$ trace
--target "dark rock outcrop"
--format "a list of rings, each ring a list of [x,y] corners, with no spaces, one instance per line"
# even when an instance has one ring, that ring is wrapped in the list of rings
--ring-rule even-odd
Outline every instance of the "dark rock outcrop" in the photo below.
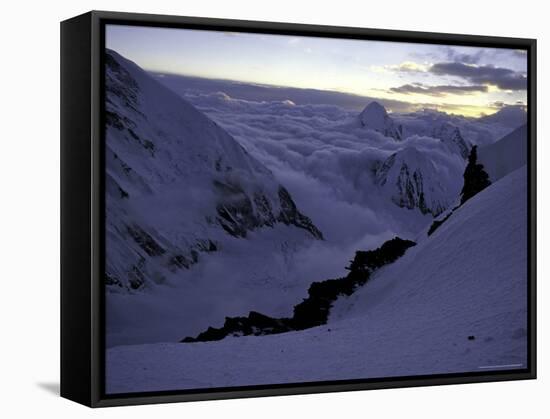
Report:
[[[312,283],[308,290],[308,297],[294,307],[293,316],[289,318],[274,318],[251,310],[247,317],[226,317],[224,324],[221,328],[209,328],[195,337],[186,337],[181,342],[188,343],[220,340],[228,336],[241,336],[274,334],[306,329],[321,325],[326,323],[333,303],[341,295],[349,296],[360,286],[366,284],[372,273],[381,267],[393,262],[403,255],[407,249],[415,245],[415,242],[395,237],[374,250],[366,251],[358,251],[348,267],[349,273],[346,277]]]
[[[473,146],[468,157],[468,164],[463,175],[464,179],[464,184],[461,193],[461,203],[448,212],[445,216],[438,220],[434,220],[427,233],[428,236],[432,235],[441,225],[451,217],[453,213],[469,199],[490,185],[489,175],[486,173],[482,164],[477,163],[477,146]]]
[[[281,210],[277,218],[277,220],[287,225],[293,225],[299,228],[305,229],[307,231],[316,239],[323,240],[323,236],[320,230],[315,226],[310,218],[301,213],[298,209],[289,192],[284,187],[280,186],[278,191],[278,195],[280,200]]]
[[[489,175],[485,171],[483,165],[477,162],[477,146],[473,146],[468,157],[468,164],[463,175],[464,179],[464,184],[461,193],[461,204],[464,204],[469,199],[490,185]]]
[[[265,226],[273,227],[278,222],[298,227],[307,231],[316,239],[323,240],[323,236],[321,232],[313,223],[310,218],[302,214],[298,209],[290,194],[284,187],[280,186],[278,190],[278,195],[280,206],[279,214],[275,214],[269,199],[264,195],[257,192],[251,197],[238,185],[216,181],[214,184],[223,201],[217,205],[217,221],[227,233],[235,237],[245,238],[248,232]]]
[[[146,252],[150,256],[159,256],[165,253],[165,250],[152,236],[136,225],[132,226],[127,226],[127,232],[139,246],[142,250]]]
[[[452,211],[442,218],[438,220],[434,220],[429,229],[427,233],[428,236],[432,235],[448,218],[452,215]]]

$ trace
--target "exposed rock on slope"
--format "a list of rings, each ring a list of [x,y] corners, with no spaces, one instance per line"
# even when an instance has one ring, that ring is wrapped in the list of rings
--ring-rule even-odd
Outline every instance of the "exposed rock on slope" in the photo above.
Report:
[[[461,134],[460,129],[451,123],[445,122],[439,126],[434,129],[432,136],[439,139],[448,146],[450,150],[460,155],[465,159],[468,157],[470,148],[471,147],[467,140],[465,140]]]
[[[520,168],[466,202],[438,231],[409,250],[395,262],[378,271],[365,286],[358,289],[352,296],[339,298],[333,305],[327,325],[298,332],[225,339],[196,346],[177,343],[120,346],[106,351],[107,391],[113,393],[299,382],[478,372],[484,366],[484,371],[525,368],[528,357],[527,266],[527,172]]]
[[[527,164],[527,126],[523,125],[493,144],[480,148],[478,153],[478,147],[473,145],[468,158],[468,164],[465,169],[463,177],[464,181],[461,193],[461,205],[491,184],[506,175]],[[435,219],[428,231],[428,236],[434,233],[452,214],[458,207],[443,215],[440,219]]]
[[[477,154],[477,146],[474,146],[471,151],[469,157],[468,164],[465,170],[463,178],[464,178],[464,185],[461,194],[461,204],[462,204],[491,184],[489,177],[482,164],[478,163]]]
[[[414,242],[397,237],[384,243],[380,248],[369,251],[358,251],[350,265],[348,274],[345,278],[332,279],[312,283],[308,291],[308,297],[294,307],[293,318],[273,318],[251,310],[247,317],[226,317],[224,324],[221,328],[210,327],[196,337],[187,337],[182,340],[183,343],[214,341],[220,340],[228,336],[267,335],[306,329],[321,325],[326,323],[333,303],[339,296],[350,295],[354,292],[356,288],[365,284],[373,272],[385,265],[393,262],[403,255],[407,249],[415,245]]]
[[[460,174],[458,167],[450,166],[443,169],[433,162],[429,154],[420,151],[413,147],[408,147],[394,153],[387,158],[376,172],[375,181],[377,185],[390,196],[393,202],[400,207],[411,209],[417,208],[424,214],[431,214],[436,216],[445,210],[456,198],[460,189],[460,182],[457,178]]]
[[[106,53],[106,230],[108,255],[106,273],[106,284],[122,288],[133,289],[160,282],[179,269],[185,269],[198,262],[201,254],[221,250],[225,237],[245,238],[250,231],[266,227],[275,228],[280,225],[293,226],[304,231],[304,238],[322,239],[322,234],[310,219],[299,210],[290,194],[264,165],[251,156],[236,140],[214,122],[183,99],[159,83],[135,64],[109,49]]]

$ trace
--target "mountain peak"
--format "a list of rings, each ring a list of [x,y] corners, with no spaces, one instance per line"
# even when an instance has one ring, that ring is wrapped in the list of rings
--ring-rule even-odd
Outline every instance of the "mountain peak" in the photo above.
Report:
[[[363,125],[376,129],[383,126],[384,123],[387,117],[388,119],[388,114],[385,108],[379,103],[375,101],[372,101],[364,108],[359,117]]]
[[[379,132],[385,136],[393,138],[398,141],[402,140],[402,127],[397,125],[389,115],[384,107],[376,101],[371,101],[359,115],[359,120],[362,126]]]
[[[376,101],[372,101],[365,107],[362,113],[368,112],[372,113],[375,112],[383,112],[384,115],[387,115],[387,111],[386,111],[385,107],[378,102]]]

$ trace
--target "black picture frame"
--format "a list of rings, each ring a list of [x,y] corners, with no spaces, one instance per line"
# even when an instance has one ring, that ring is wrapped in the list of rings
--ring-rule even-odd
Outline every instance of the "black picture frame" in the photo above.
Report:
[[[531,379],[536,378],[536,40],[511,38],[311,25],[95,11],[61,22],[61,396],[88,406],[95,407],[298,394],[405,387]],[[223,388],[162,392],[105,395],[104,386],[104,287],[102,277],[105,258],[104,225],[103,90],[104,28],[107,23],[162,27],[185,28],[323,37],[469,46],[524,49],[528,55],[528,209],[529,217],[528,240],[529,271],[528,276],[528,367],[522,370],[498,371],[376,379]]]

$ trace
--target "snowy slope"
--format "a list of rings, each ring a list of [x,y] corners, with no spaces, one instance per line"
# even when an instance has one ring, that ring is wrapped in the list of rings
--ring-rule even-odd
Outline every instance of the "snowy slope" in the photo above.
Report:
[[[338,300],[327,325],[303,331],[270,336],[227,338],[218,342],[181,344],[171,343],[115,347],[107,351],[107,392],[111,393],[312,381],[495,370],[521,368],[526,362],[527,220],[526,167],[513,172],[475,196],[457,210],[434,234],[407,251],[401,259],[379,271],[372,280],[350,297]]]
[[[138,289],[162,282],[173,274],[198,262],[202,254],[220,251],[227,236],[244,239],[253,230],[281,225],[291,225],[303,230],[303,236],[320,239],[322,235],[309,218],[299,211],[291,196],[266,167],[253,157],[232,137],[214,122],[190,104],[163,86],[136,65],[112,51],[108,51],[106,84],[107,94],[106,180],[107,196],[107,283],[119,288]]]
[[[491,145],[479,148],[478,153],[478,162],[484,165],[484,170],[489,174],[490,182],[494,182],[527,163],[527,125],[525,124]]]
[[[222,316],[260,308],[277,316],[291,309],[296,298],[308,286],[311,279],[300,266],[303,262],[299,258],[323,241],[321,232],[310,219],[301,212],[290,193],[258,159],[254,157],[220,126],[189,103],[159,83],[133,63],[113,51],[107,51],[106,69],[107,109],[106,156],[106,285],[107,345],[176,340],[181,333],[196,333]]]
[[[434,150],[426,150],[411,144],[410,145],[390,155],[381,165],[376,173],[375,182],[390,198],[398,206],[410,209],[418,208],[423,214],[431,214],[436,216],[443,212],[458,196],[461,186],[461,174],[464,164],[462,158],[457,155],[448,153],[439,153]]]

